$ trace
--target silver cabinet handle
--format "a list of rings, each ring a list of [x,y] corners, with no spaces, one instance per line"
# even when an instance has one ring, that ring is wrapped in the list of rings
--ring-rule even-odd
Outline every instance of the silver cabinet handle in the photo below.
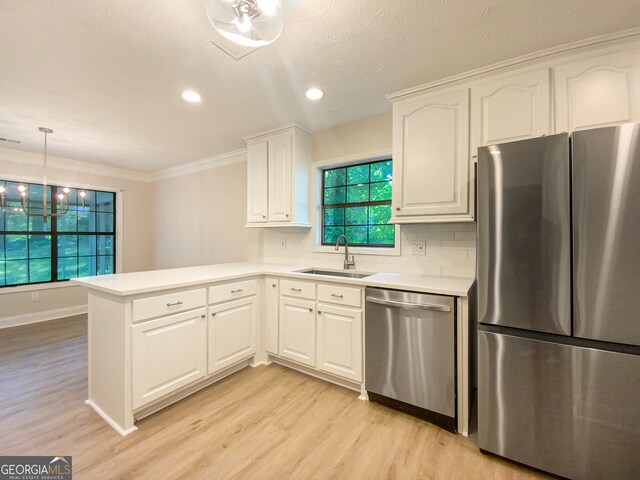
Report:
[[[262,215],[262,218],[265,219],[266,219],[266,215]]]
[[[477,158],[478,156],[479,155],[474,155],[470,158]]]
[[[169,307],[173,306],[182,305],[183,303],[182,301],[178,301],[174,303],[167,303],[166,306]]]
[[[332,293],[331,296],[335,298],[343,298],[343,295],[339,295]]]
[[[238,289],[234,290],[231,290],[232,295],[234,293],[239,293],[243,291],[243,289]]]
[[[301,292],[302,290],[303,289],[293,288],[293,287],[289,290],[297,292]]]
[[[217,316],[216,315],[215,311],[214,313],[211,313],[212,318],[213,317]]]
[[[309,308],[309,312],[313,312],[313,308]]]
[[[273,289],[274,288],[277,287],[277,284],[273,283],[275,284],[272,284]]]
[[[287,219],[290,215],[288,213],[284,215],[287,217]]]
[[[205,316],[207,315],[203,314],[202,313],[201,318],[205,318]]]
[[[320,311],[316,312],[320,315],[322,314],[322,311]]]
[[[406,309],[413,309],[432,310],[446,312],[450,312],[452,308],[446,305],[432,304],[424,304],[408,303],[389,300],[384,300],[372,297],[366,297],[366,301],[387,306],[391,306]]]

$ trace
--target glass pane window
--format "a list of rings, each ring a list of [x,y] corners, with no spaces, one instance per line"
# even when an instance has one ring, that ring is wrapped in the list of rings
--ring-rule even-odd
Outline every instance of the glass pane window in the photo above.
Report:
[[[322,208],[322,244],[334,244],[340,235],[346,235],[350,245],[384,247],[395,247],[395,226],[389,223],[391,216],[392,178],[392,159],[324,170],[322,174],[323,203]]]
[[[79,189],[70,188],[66,193],[63,186],[47,186],[46,194],[43,185],[0,180],[0,185],[5,188],[5,207],[0,209],[0,288],[27,284],[53,282],[84,276],[108,274],[115,273],[116,193],[91,190],[84,190],[84,207]],[[65,196],[64,204],[60,203],[56,196],[62,192]],[[24,202],[20,192],[20,186],[25,191]]]

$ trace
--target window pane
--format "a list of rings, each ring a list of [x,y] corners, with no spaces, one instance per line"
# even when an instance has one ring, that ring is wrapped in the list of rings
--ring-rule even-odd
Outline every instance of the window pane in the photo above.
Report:
[[[344,215],[344,209],[340,208],[328,208],[324,210],[324,225],[344,225],[345,216]]]
[[[367,207],[356,207],[352,208],[346,208],[346,225],[363,225],[367,224]]]
[[[346,168],[339,168],[341,169],[325,170],[324,173],[324,183],[325,187],[332,187],[341,186],[345,185],[346,177]]]
[[[387,182],[371,183],[371,200],[374,201],[387,200],[391,200],[392,194],[392,181]]]
[[[99,235],[98,238],[98,255],[113,255],[114,249],[113,243],[114,241],[114,237],[110,235]]]
[[[97,231],[102,232],[113,232],[113,214],[107,213],[96,213],[96,221]]]
[[[36,258],[51,258],[51,235],[29,235],[29,258],[33,259]]]
[[[5,263],[4,261],[0,259],[0,286],[6,285],[5,284]]]
[[[97,237],[94,235],[78,235],[78,254],[82,256],[95,255],[96,253],[96,245]]]
[[[74,257],[78,255],[78,237],[75,235],[60,235],[57,242],[58,254],[59,257]]]
[[[96,232],[96,216],[95,212],[83,211],[78,211],[78,232]]]
[[[51,258],[44,258],[42,259],[30,260],[29,265],[29,282],[33,283],[42,282],[46,282],[51,281]]]
[[[12,208],[7,208],[6,215],[6,231],[27,231],[28,223],[28,216],[24,213],[20,207],[14,207]]]
[[[77,269],[78,259],[75,257],[70,257],[66,258],[58,258],[58,279],[61,280],[66,279],[73,278],[77,277]]]
[[[114,212],[115,194],[110,192],[96,192],[96,211],[105,212]]]
[[[395,237],[395,225],[377,225],[368,227],[369,229],[369,241],[371,244],[388,245],[394,245]]]
[[[379,224],[384,225],[388,223],[391,217],[391,205],[379,205],[369,207],[369,224]]]
[[[14,285],[19,284],[28,283],[28,260],[14,260],[12,261],[8,261],[5,263],[6,273],[6,285]]]
[[[358,166],[348,167],[347,170],[347,183],[350,184],[369,183],[369,165],[356,165]]]
[[[96,192],[88,190],[83,190],[85,191],[85,195],[84,202],[85,207],[82,211],[95,211],[96,209]],[[81,206],[82,202],[81,198],[80,197],[79,202]]]
[[[25,235],[5,235],[6,258],[7,260],[18,259],[28,259],[27,236]]]
[[[96,257],[92,256],[85,257],[78,257],[78,273],[79,277],[92,276],[96,275],[97,269],[97,262]]]
[[[325,189],[324,194],[324,204],[328,205],[345,203],[346,200],[345,187],[338,187],[336,188],[329,188]]]
[[[4,209],[0,208],[0,231],[4,231],[5,229],[5,218],[6,214],[4,211]],[[0,184],[1,186],[1,181]]]
[[[367,226],[346,226],[345,229],[347,238],[350,244],[367,244]]]
[[[109,274],[113,273],[113,256],[100,256],[98,257],[97,275]]]
[[[344,234],[344,227],[326,227],[324,230],[324,237],[323,239],[325,243],[335,243],[339,235]]]
[[[36,216],[29,216],[28,219],[29,227],[29,231],[34,232],[41,232],[50,231],[51,227],[51,218],[47,217],[47,222],[44,221],[43,213],[43,209],[32,209],[31,212],[40,214]]]
[[[388,160],[371,164],[371,182],[381,181],[388,180],[392,180],[392,161]]]
[[[347,203],[354,203],[369,202],[369,184],[364,184],[360,186],[347,186]]]
[[[58,217],[57,222],[57,226],[58,232],[77,232],[77,215],[73,212],[69,211],[68,213],[62,216]]]

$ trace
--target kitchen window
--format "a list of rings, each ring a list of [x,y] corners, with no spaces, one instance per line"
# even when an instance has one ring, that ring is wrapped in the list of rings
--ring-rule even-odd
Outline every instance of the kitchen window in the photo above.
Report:
[[[29,207],[32,212],[42,212],[42,202],[43,184],[13,182],[0,180],[0,185],[5,187],[5,208],[0,209],[0,288],[12,286],[57,282],[79,277],[115,273],[116,237],[116,194],[112,192],[83,189],[86,194],[84,209],[77,200],[79,189],[71,189],[67,195],[70,210],[62,217],[47,217],[47,223],[42,216],[28,216],[23,211],[17,186],[23,185],[27,187]],[[56,195],[62,192],[63,187],[52,185],[47,187],[47,198],[56,200]],[[58,206],[55,201],[49,201],[47,208],[53,208],[54,214]]]
[[[395,226],[388,223],[391,217],[392,173],[392,159],[387,159],[353,165],[322,170],[322,228],[321,245],[334,245],[339,235],[345,234],[350,245],[365,247],[391,248],[395,247]]]

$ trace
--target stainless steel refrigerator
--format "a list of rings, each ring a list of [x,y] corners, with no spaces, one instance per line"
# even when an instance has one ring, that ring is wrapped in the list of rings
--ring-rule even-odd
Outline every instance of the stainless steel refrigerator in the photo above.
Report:
[[[478,442],[482,450],[549,472],[573,479],[640,479],[640,124],[627,124],[479,148],[478,169]]]

